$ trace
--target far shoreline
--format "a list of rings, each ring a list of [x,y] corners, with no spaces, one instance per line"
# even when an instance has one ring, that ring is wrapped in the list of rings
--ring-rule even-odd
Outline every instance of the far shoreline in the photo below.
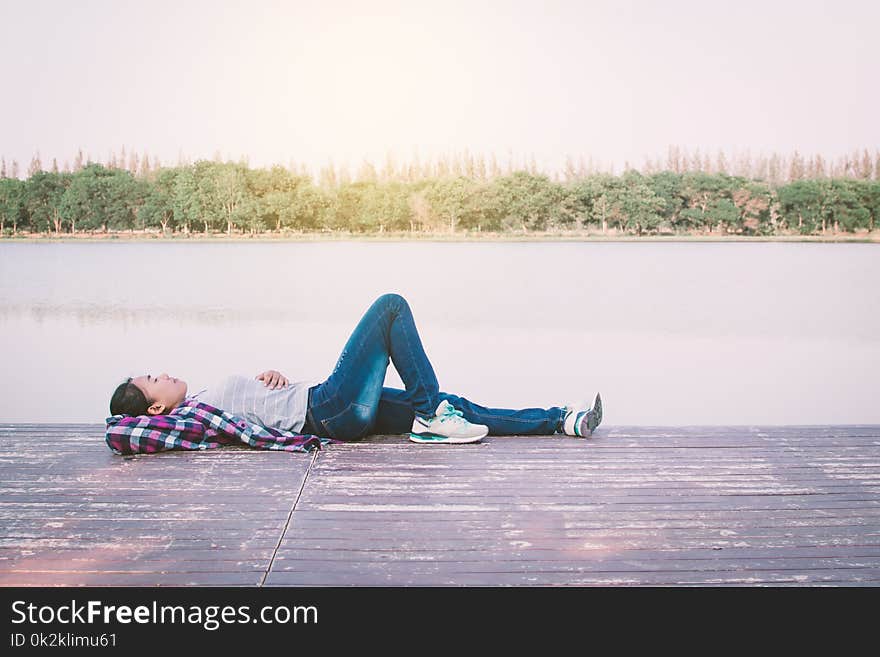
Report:
[[[782,235],[760,236],[729,234],[687,234],[635,235],[580,232],[491,233],[487,232],[435,233],[390,232],[376,233],[358,233],[346,231],[261,233],[163,233],[159,231],[127,231],[91,233],[87,232],[73,234],[27,233],[0,236],[0,243],[105,242],[163,242],[170,243],[193,242],[247,242],[278,242],[282,243],[347,241],[362,242],[583,242],[610,243],[632,242],[687,243],[752,242],[766,243],[771,242],[790,243],[794,242],[833,243],[880,243],[880,230],[871,233],[811,235]]]

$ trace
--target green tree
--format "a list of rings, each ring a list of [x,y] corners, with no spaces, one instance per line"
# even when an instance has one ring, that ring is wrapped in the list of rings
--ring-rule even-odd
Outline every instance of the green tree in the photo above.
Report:
[[[140,216],[145,226],[161,226],[163,233],[167,232],[170,226],[173,230],[176,225],[174,209],[174,199],[176,180],[180,170],[171,168],[172,169],[162,169],[157,172],[155,179],[149,187],[145,196],[143,205],[140,210]]]
[[[231,235],[233,228],[236,224],[243,225],[247,222],[253,233],[261,223],[256,215],[256,205],[248,187],[248,181],[245,167],[241,164],[227,163],[213,166],[209,170],[214,176],[213,187],[216,197],[216,201],[220,207],[222,217],[226,224],[227,234]]]
[[[777,195],[780,211],[780,215],[788,226],[797,230],[804,235],[814,232],[819,228],[824,212],[825,195],[824,191],[818,181],[810,180],[796,180],[788,184],[781,186],[777,189]]]
[[[60,203],[60,211],[65,220],[71,227],[71,232],[75,233],[77,225],[86,230],[91,230],[102,224],[106,231],[105,196],[100,179],[105,169],[99,164],[88,164],[73,173],[71,183],[65,191]]]
[[[127,171],[119,169],[107,169],[100,164],[90,163],[79,171],[71,175],[71,181],[61,200],[60,212],[65,223],[75,232],[77,224],[88,230],[93,230],[99,227],[103,230],[134,230],[138,210],[143,203],[143,197],[147,190],[146,183],[137,180]]]
[[[481,182],[462,177],[421,181],[413,185],[409,192],[410,221],[435,230],[447,230],[454,232],[459,229],[472,231],[501,230],[503,224],[509,215],[510,209],[505,203],[505,191],[492,182]]]
[[[835,231],[842,229],[848,232],[852,232],[860,228],[868,226],[871,218],[871,210],[863,205],[863,198],[859,191],[859,185],[869,182],[864,180],[848,179],[834,179],[826,186],[824,191],[826,200],[822,220],[822,233],[826,231],[826,219],[834,225]]]
[[[370,227],[363,222],[362,206],[366,188],[373,184],[366,182],[343,182],[337,187],[325,214],[326,223],[330,228],[361,232],[367,231]]]
[[[711,229],[716,226],[724,228],[722,221],[731,217],[729,204],[719,204],[720,199],[726,199],[732,201],[732,189],[735,183],[731,177],[725,174],[708,174],[701,172],[685,173],[682,179],[682,192],[685,208],[680,212],[678,223],[685,228]]]
[[[378,226],[379,232],[383,232],[386,228],[393,230],[404,230],[410,222],[411,212],[408,201],[408,191],[407,186],[399,182],[388,182],[365,187],[361,208],[364,223],[371,226]]]
[[[550,216],[552,227],[567,230],[575,229],[579,231],[583,229],[584,222],[587,218],[587,212],[581,200],[581,196],[577,187],[577,180],[557,185],[557,201],[554,213]]]
[[[622,178],[623,188],[617,198],[618,210],[624,221],[624,227],[634,231],[639,235],[646,231],[655,233],[663,219],[660,213],[666,205],[664,199],[656,194],[648,180],[636,171],[630,170],[625,173]]]
[[[23,220],[27,223],[27,216],[24,202],[26,182],[15,178],[0,178],[0,234],[4,233],[6,224],[11,222],[13,236],[17,233],[19,222]]]
[[[181,215],[183,219],[184,230],[188,230],[189,224],[199,222],[203,225],[206,235],[212,228],[219,228],[227,218],[221,196],[218,190],[218,173],[221,165],[210,161],[200,160],[189,166],[183,167],[176,181],[175,208],[175,216]]]
[[[193,166],[177,167],[173,182],[171,201],[173,212],[173,218],[176,224],[181,227],[182,231],[187,235],[190,230],[190,225],[200,220],[200,206],[198,193],[198,183]],[[205,226],[205,232],[209,231],[206,221]]]
[[[498,178],[493,181],[505,227],[511,228],[517,226],[522,228],[523,232],[530,230],[544,230],[550,225],[558,222],[562,214],[561,201],[564,195],[562,187],[545,176],[517,170],[509,175]]]
[[[617,218],[617,201],[622,189],[622,183],[619,178],[606,174],[600,174],[578,179],[570,188],[572,194],[579,209],[587,222],[594,223],[601,228],[603,233],[607,233],[609,224]]]
[[[740,227],[741,214],[732,200],[727,198],[719,198],[712,201],[705,215],[706,218],[710,225],[719,227],[724,232],[730,232],[730,229],[736,229]]]
[[[259,202],[258,211],[265,221],[271,221],[275,223],[275,230],[279,231],[283,228],[303,229],[314,227],[316,223],[317,207],[320,197],[314,190],[306,188],[302,193],[295,191],[271,191],[261,198]]]
[[[772,193],[767,183],[758,181],[747,181],[738,178],[738,184],[732,192],[732,202],[736,206],[738,213],[736,228],[746,234],[763,234],[772,229],[770,222],[770,209],[772,201]]]
[[[285,168],[276,165],[269,170],[256,170],[250,173],[249,186],[257,202],[257,212],[267,226],[273,224],[278,232],[283,228],[307,229],[317,227],[324,196],[312,185],[310,177],[293,174]]]
[[[872,231],[877,227],[880,216],[880,180],[855,180],[851,182],[854,193],[858,196],[861,206],[865,208],[868,212],[867,223],[862,227]]]
[[[338,219],[337,217],[339,205],[338,193],[336,188],[330,189],[318,188],[314,190],[316,197],[316,214],[315,219],[316,227],[322,231],[331,230],[338,226]]]
[[[116,229],[123,229],[132,230],[145,228],[143,222],[139,217],[139,211],[143,204],[148,188],[146,183],[135,178],[129,171],[120,168],[112,171],[110,176],[106,177],[107,193],[106,211],[108,224]]]
[[[477,186],[475,182],[464,177],[460,177],[440,179],[425,187],[423,192],[430,209],[429,217],[436,218],[438,224],[432,227],[439,229],[444,226],[453,234],[463,221],[467,228],[474,224],[468,216],[472,209],[472,197]]]
[[[648,184],[656,196],[663,200],[663,204],[660,213],[663,219],[661,223],[672,229],[680,225],[680,214],[685,205],[686,201],[682,190],[683,186],[683,175],[672,171],[662,171],[648,177]]]
[[[70,175],[37,170],[26,182],[24,193],[24,204],[34,226],[46,225],[47,230],[54,229],[56,234],[60,233],[62,226],[61,200],[70,182]]]

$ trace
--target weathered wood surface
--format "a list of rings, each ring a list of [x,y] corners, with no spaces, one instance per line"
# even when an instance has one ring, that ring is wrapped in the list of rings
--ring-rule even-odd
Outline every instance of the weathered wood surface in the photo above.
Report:
[[[489,437],[476,446],[415,445],[400,436],[375,436],[357,444],[334,445],[312,456],[236,448],[121,458],[110,453],[103,441],[103,425],[0,425],[0,585],[557,585],[880,585],[880,426],[728,427],[602,427],[591,441],[566,437]]]
[[[313,457],[233,447],[202,452],[171,452],[127,458],[113,455],[103,442],[103,425],[0,425],[0,585],[259,585],[263,581]]]

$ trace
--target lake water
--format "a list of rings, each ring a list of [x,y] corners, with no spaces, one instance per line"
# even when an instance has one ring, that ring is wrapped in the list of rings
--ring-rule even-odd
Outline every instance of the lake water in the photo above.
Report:
[[[407,297],[442,389],[483,404],[505,407],[550,406],[603,392],[607,425],[779,424],[880,423],[880,246],[868,244],[748,243],[416,243],[395,242],[223,243],[0,243],[0,329],[4,366],[0,391],[0,422],[104,422],[113,388],[127,376],[166,373],[185,380],[194,392],[229,374],[253,375],[276,368],[291,380],[327,377],[359,317],[379,294],[394,291]],[[404,387],[391,365],[385,385]]]

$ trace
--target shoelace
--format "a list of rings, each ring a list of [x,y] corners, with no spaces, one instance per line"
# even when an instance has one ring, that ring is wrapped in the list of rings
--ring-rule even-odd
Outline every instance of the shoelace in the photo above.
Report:
[[[444,411],[440,417],[441,421],[451,420],[455,421],[457,417],[462,421],[464,420],[462,412],[456,409],[450,405],[446,407]]]

